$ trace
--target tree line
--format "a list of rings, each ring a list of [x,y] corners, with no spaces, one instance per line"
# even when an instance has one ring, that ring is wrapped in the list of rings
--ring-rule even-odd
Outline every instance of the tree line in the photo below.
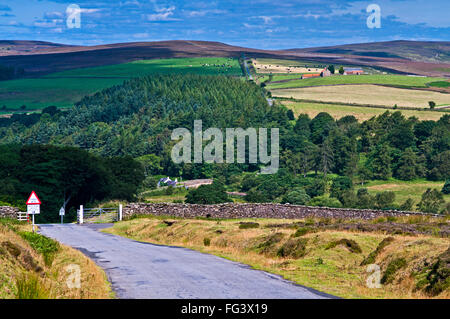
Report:
[[[25,202],[32,190],[36,191],[42,202],[41,213],[36,219],[37,223],[57,222],[59,218],[58,214],[60,207],[65,205],[67,213],[66,221],[76,221],[76,207],[97,201],[113,199],[133,200],[144,177],[142,166],[129,156],[119,157],[102,157],[78,148],[46,145],[23,145],[12,144],[8,145],[0,145],[0,205],[13,205],[25,210]]]

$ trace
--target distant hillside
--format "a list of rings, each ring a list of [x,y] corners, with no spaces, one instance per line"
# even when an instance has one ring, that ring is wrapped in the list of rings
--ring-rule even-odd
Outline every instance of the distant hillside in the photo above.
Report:
[[[32,77],[55,72],[80,68],[117,64],[147,59],[190,57],[238,57],[244,54],[249,57],[263,57],[272,58],[315,61],[330,64],[339,64],[376,67],[391,72],[429,76],[443,76],[450,77],[450,42],[424,42],[400,41],[346,45],[330,47],[283,50],[263,50],[233,46],[218,42],[177,40],[175,41],[145,42],[122,43],[94,46],[75,46],[35,41],[0,41],[0,65],[11,66],[25,70],[25,76]]]
[[[238,57],[244,52],[251,52],[257,55],[262,54],[263,56],[267,55],[264,50],[249,49],[232,46],[217,42],[191,41],[134,42],[135,43],[122,43],[87,47],[85,46],[73,46],[55,45],[53,48],[46,43],[16,41],[15,45],[10,45],[11,51],[21,51],[21,55],[8,55],[0,56],[0,64],[16,66],[25,69],[28,75],[38,75],[79,68],[91,67],[124,63],[140,60],[167,58],[212,57]]]
[[[0,40],[0,56],[19,55],[27,55],[39,53],[52,52],[59,52],[63,50],[72,49],[76,48],[76,46],[73,46],[41,41],[33,41],[11,40]]]
[[[450,42],[433,42],[411,41],[404,41],[399,41],[381,42],[354,44],[314,48],[302,49],[294,49],[295,52],[324,53],[332,54],[349,55],[385,58],[401,58],[419,62],[423,62],[440,63],[438,62],[450,63]]]

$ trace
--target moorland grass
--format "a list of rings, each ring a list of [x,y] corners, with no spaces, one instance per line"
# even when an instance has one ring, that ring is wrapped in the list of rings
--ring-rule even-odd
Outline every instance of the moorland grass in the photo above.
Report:
[[[31,225],[24,223],[19,223],[12,219],[2,219],[0,223],[0,299],[40,299],[44,298],[69,299],[102,299],[114,297],[105,273],[91,260],[78,251],[40,235],[31,233]],[[80,289],[71,289],[66,284],[68,277],[67,266],[76,265],[80,266],[82,284]]]
[[[117,223],[113,227],[102,231],[146,242],[185,247],[212,254],[249,265],[253,268],[266,271],[280,275],[287,279],[306,286],[341,297],[354,298],[425,298],[430,297],[424,290],[425,285],[420,289],[415,289],[416,283],[414,272],[421,268],[424,260],[434,260],[448,249],[449,242],[448,238],[438,238],[431,236],[417,236],[393,235],[395,242],[387,247],[376,256],[375,261],[380,267],[383,275],[392,260],[401,257],[408,261],[406,266],[392,273],[393,281],[382,286],[382,289],[374,289],[366,287],[367,267],[359,264],[376,249],[386,236],[383,232],[357,232],[319,229],[295,239],[296,228],[286,226],[302,224],[315,224],[323,220],[309,218],[308,220],[262,219],[212,220],[204,219],[179,219],[172,227],[159,228],[161,218],[148,216]],[[256,222],[260,224],[259,228],[241,229],[235,225],[241,222]],[[340,242],[343,238],[354,244],[349,247],[346,243],[336,245],[334,249],[326,249],[330,242]],[[448,298],[449,291],[445,290],[436,295],[439,298]],[[405,223],[412,220],[410,215],[400,219]],[[424,276],[428,276],[430,269],[423,269]],[[339,220],[330,220],[329,223],[337,223]]]

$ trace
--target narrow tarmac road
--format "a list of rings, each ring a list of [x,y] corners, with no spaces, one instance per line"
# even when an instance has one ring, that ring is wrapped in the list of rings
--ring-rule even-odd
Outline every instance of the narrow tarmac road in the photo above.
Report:
[[[98,231],[102,226],[97,225],[83,226],[68,224],[64,225],[39,225],[41,234],[55,239],[62,243],[73,247],[81,251],[94,260],[98,265],[104,269],[118,298],[133,299],[290,299],[305,299],[330,298],[331,296],[300,286],[285,280],[278,276],[261,271],[254,270],[245,265],[214,256],[183,248],[157,245],[139,242],[118,236],[104,233]]]

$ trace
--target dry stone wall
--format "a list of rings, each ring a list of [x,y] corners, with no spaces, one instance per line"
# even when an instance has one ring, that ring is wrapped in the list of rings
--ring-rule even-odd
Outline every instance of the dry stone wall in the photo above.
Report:
[[[356,209],[334,208],[315,207],[291,205],[287,204],[252,204],[232,203],[212,205],[182,204],[161,203],[157,204],[137,203],[132,203],[125,206],[123,210],[123,215],[125,218],[134,215],[154,215],[158,216],[167,215],[176,217],[193,218],[199,217],[220,218],[271,218],[292,219],[310,217],[357,219],[370,219],[385,216],[423,215],[423,213],[412,212],[390,211]]]
[[[17,208],[15,208],[7,206],[0,206],[0,218],[17,218],[17,214],[18,214],[20,210]]]

